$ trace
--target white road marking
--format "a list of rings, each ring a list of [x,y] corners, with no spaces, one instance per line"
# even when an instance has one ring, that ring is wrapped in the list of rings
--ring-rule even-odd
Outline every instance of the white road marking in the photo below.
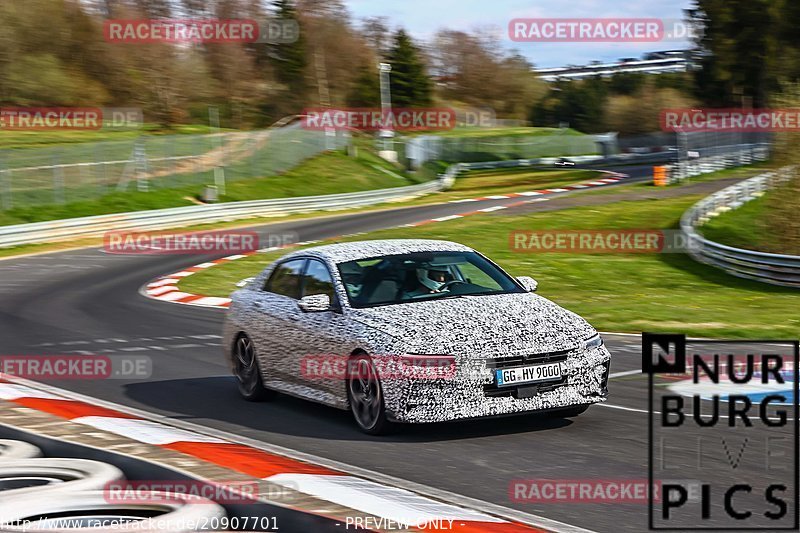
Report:
[[[479,209],[479,211],[484,212],[491,212],[508,208],[505,206],[492,206],[494,207],[482,208],[484,209]]]
[[[643,372],[642,371],[638,369],[634,369],[634,370],[618,372],[617,373],[613,373],[609,375],[609,379],[631,375],[636,374],[640,374]]]
[[[464,216],[462,215],[451,215],[449,216],[445,216],[437,218],[431,219],[434,221],[440,222],[452,220],[456,219],[461,218]]]
[[[167,445],[176,442],[194,442],[222,443],[226,442],[218,438],[201,435],[147,420],[141,420],[100,416],[86,416],[72,419],[73,422],[89,426],[149,444],[158,445]]]

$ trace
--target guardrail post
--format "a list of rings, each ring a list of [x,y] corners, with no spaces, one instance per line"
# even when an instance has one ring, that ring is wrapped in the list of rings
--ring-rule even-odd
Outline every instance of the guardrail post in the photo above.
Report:
[[[148,173],[146,151],[143,137],[139,137],[135,142],[134,147],[134,161],[137,185],[137,190],[141,192],[148,192],[149,186],[147,179],[147,171]]]
[[[11,209],[13,204],[12,195],[12,182],[13,178],[11,169],[7,165],[7,163],[0,161],[0,186],[2,186],[2,206],[3,210]]]
[[[107,185],[106,176],[106,168],[107,162],[102,156],[102,151],[103,143],[97,143],[95,146],[95,162],[93,174],[97,190],[99,195],[105,194]]]
[[[58,152],[53,152],[53,186],[54,202],[63,204],[65,200],[64,189],[64,181],[63,168],[60,163],[60,159],[58,156]]]

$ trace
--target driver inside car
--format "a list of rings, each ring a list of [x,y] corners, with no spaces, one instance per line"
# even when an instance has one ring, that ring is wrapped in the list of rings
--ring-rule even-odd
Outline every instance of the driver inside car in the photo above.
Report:
[[[407,297],[417,297],[440,292],[447,291],[447,283],[452,280],[452,276],[448,270],[444,267],[437,267],[434,266],[426,268],[420,268],[416,269],[416,276],[418,283],[416,288],[406,292]]]

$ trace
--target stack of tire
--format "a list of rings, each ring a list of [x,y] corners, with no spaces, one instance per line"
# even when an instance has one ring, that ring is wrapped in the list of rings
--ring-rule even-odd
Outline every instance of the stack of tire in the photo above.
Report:
[[[115,502],[110,500],[104,490],[110,484],[126,481],[123,472],[110,464],[83,459],[45,458],[37,447],[21,441],[0,440],[0,533],[17,533],[34,530],[50,533],[97,533],[109,531],[135,531],[140,533],[197,531],[204,529],[226,517],[226,511],[214,502],[195,497],[183,497],[154,493],[143,502]]]

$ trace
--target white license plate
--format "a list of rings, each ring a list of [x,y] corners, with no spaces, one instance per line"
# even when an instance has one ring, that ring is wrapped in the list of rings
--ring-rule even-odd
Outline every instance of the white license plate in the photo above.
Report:
[[[496,374],[497,386],[502,387],[513,386],[521,384],[544,381],[557,380],[562,376],[560,363],[551,363],[503,369],[496,370]]]

